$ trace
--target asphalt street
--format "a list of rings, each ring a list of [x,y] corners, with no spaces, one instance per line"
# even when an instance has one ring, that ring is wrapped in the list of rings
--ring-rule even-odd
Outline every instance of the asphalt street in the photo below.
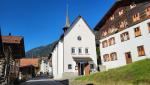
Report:
[[[56,80],[50,79],[44,79],[40,80],[30,80],[25,82],[19,85],[64,85],[60,83],[55,81]]]

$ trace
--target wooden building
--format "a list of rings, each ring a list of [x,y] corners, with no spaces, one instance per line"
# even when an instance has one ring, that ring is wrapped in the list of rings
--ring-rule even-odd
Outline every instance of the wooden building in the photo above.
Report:
[[[19,79],[23,79],[24,80],[35,77],[39,71],[40,69],[40,59],[38,58],[21,58],[23,59],[19,59],[19,67],[20,71],[19,75]]]
[[[106,69],[114,68],[128,64],[133,62],[136,61],[147,58],[150,58],[150,47],[148,42],[150,42],[149,37],[150,39],[150,0],[118,0],[111,8],[97,25],[96,24],[95,30],[98,34],[97,36],[97,40],[99,40],[100,50],[101,55],[102,65],[106,66]]]
[[[19,36],[11,36],[11,34],[8,35],[10,36],[2,36],[0,33],[0,56],[1,54],[0,59],[0,79],[1,77],[0,81],[2,81],[1,84],[3,83],[8,84],[12,83],[18,78],[19,74],[19,68],[17,59],[24,57],[25,57],[24,42],[24,41],[23,37]]]
[[[24,42],[24,38],[21,36],[13,36],[10,34],[7,36],[2,36],[2,39],[4,48],[8,46],[10,46],[11,50],[12,48],[12,53],[15,59],[19,59],[25,57],[25,53]]]

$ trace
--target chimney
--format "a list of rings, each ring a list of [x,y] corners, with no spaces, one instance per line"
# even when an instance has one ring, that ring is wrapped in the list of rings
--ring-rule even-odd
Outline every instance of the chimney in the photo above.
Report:
[[[9,36],[11,36],[11,33],[9,33]]]

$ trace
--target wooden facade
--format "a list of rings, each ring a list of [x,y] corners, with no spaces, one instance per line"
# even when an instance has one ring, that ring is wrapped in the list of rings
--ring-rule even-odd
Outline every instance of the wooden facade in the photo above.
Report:
[[[17,59],[24,57],[25,57],[24,42],[23,38],[19,36],[10,36],[12,35],[6,36],[2,36],[0,33],[0,84],[10,84],[14,82],[18,77],[19,73],[19,68],[18,64]]]
[[[95,28],[96,31],[98,31],[97,40],[102,39],[109,36],[119,32],[127,28],[132,26],[145,20],[150,18],[150,1],[148,0],[120,0],[122,1],[117,1],[104,17],[97,25]]]
[[[4,48],[8,47],[9,45],[10,49],[11,47],[12,53],[15,59],[19,59],[25,57],[25,53],[24,42],[24,38],[20,36],[14,36],[8,35],[10,36],[2,36],[2,40]]]

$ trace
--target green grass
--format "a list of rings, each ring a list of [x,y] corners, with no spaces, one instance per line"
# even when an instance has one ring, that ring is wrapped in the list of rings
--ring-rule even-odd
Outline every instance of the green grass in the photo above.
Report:
[[[109,70],[105,72],[101,72],[93,74],[89,76],[85,76],[76,78],[76,81],[83,81],[94,82],[104,84],[105,82],[105,85],[114,83],[114,85],[118,85],[120,84],[116,84],[117,83],[125,83],[121,85],[126,85],[128,82],[128,84],[141,85],[150,85],[150,59],[147,59],[145,60],[138,61],[128,65],[118,68]]]

